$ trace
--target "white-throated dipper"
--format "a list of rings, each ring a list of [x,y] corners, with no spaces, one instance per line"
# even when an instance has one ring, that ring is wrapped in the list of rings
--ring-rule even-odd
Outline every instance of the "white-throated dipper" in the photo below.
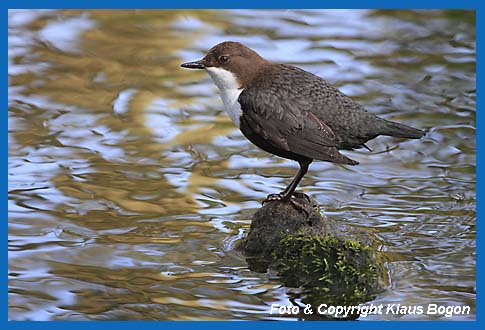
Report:
[[[350,150],[365,147],[366,142],[380,135],[417,139],[426,135],[423,131],[406,125],[382,119],[371,113],[322,78],[294,66],[271,63],[252,50],[238,42],[227,41],[214,46],[202,60],[181,64],[183,68],[198,69],[205,69],[219,90],[226,110],[232,120],[240,129],[244,136],[261,149],[278,156],[297,161],[301,167],[288,187],[281,194],[267,196],[269,200],[277,199],[289,201],[300,181],[306,173],[313,159],[356,166],[358,162],[340,153],[339,149]]]

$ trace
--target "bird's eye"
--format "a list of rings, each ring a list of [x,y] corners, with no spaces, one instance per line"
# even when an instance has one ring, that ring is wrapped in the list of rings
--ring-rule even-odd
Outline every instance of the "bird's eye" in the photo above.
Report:
[[[221,64],[224,64],[228,62],[229,58],[228,56],[223,55],[218,58],[218,62]]]

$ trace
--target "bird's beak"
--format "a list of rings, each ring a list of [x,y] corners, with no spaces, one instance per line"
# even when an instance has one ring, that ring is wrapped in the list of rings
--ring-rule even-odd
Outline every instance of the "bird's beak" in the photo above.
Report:
[[[205,66],[202,62],[202,60],[198,60],[200,61],[189,62],[181,64],[181,67],[185,68],[194,69],[204,69],[205,67]]]

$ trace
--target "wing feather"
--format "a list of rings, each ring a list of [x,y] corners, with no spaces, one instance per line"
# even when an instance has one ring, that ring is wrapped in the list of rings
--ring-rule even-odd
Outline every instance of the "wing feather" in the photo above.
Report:
[[[286,95],[284,103],[280,92],[272,90],[250,88],[244,90],[240,95],[238,100],[241,105],[244,118],[253,131],[277,148],[310,158],[333,162],[348,164],[358,164],[356,162],[339,153],[337,146],[337,137],[331,128],[310,111],[312,104],[295,95]]]

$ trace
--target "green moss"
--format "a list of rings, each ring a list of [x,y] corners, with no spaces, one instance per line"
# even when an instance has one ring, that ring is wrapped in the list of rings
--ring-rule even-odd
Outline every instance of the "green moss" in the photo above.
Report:
[[[302,234],[288,235],[279,242],[279,246],[274,250],[273,255],[275,268],[286,285],[310,289],[313,294],[325,296],[325,300],[329,300],[330,295],[341,303],[359,303],[365,301],[378,290],[379,282],[379,268],[373,248],[352,240],[341,240],[332,236],[306,236]]]

